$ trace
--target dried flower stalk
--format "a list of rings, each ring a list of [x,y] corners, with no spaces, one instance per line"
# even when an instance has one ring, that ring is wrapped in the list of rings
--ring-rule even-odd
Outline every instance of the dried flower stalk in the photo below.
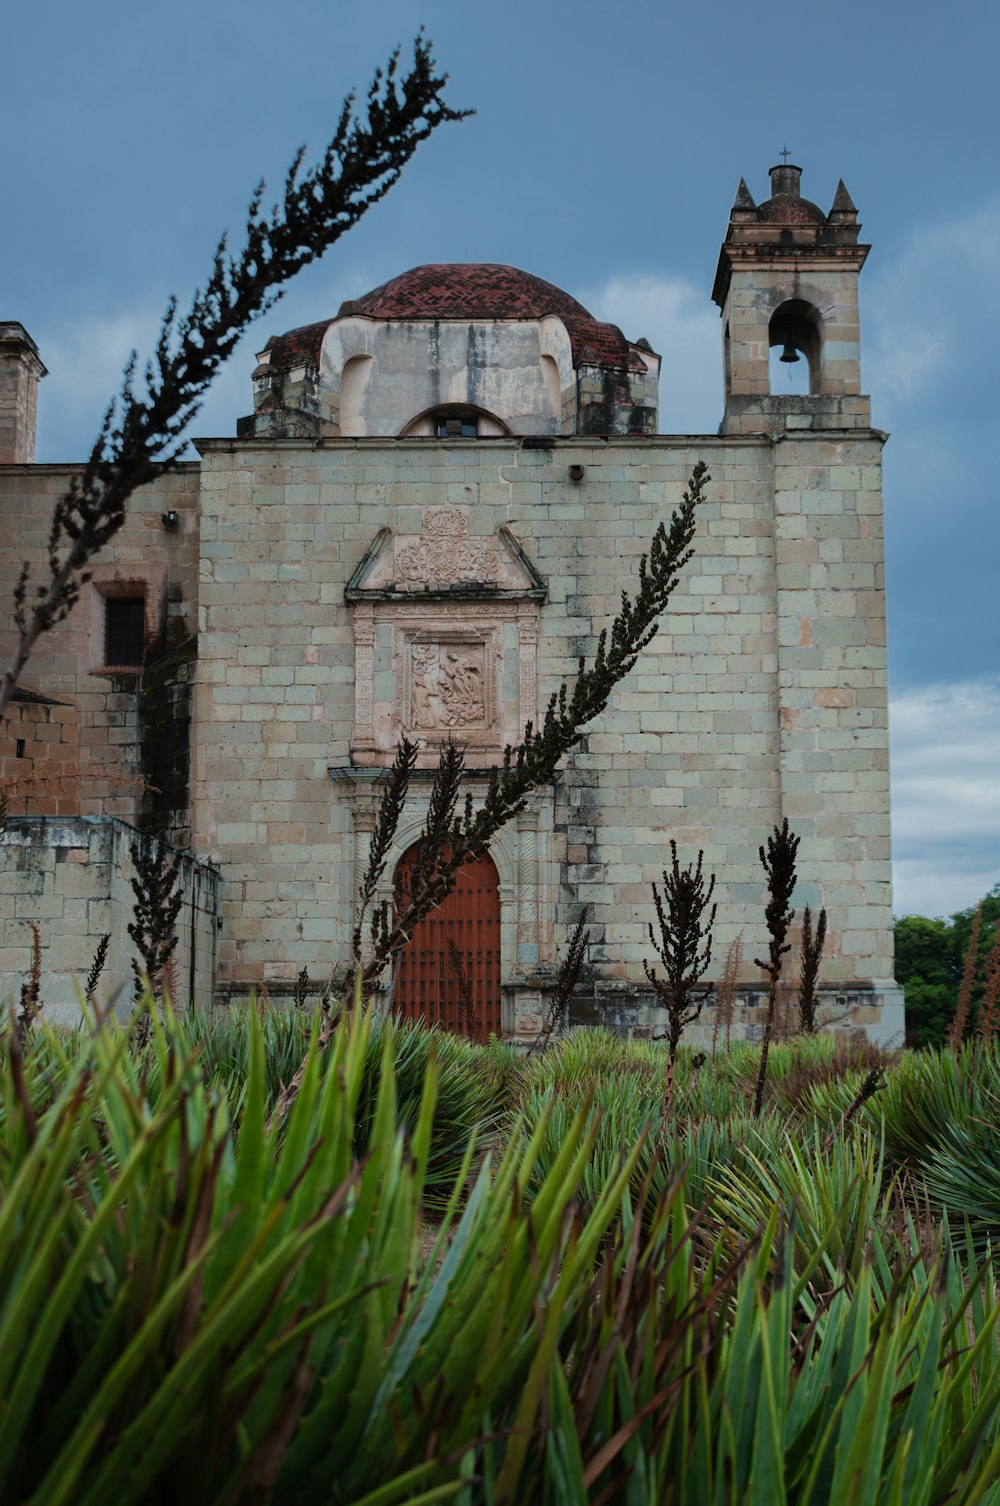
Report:
[[[969,1017],[978,969],[978,945],[982,916],[982,902],[980,901],[973,918],[969,943],[964,962],[963,972],[955,1014],[947,1035],[948,1045],[954,1050],[958,1050],[964,1038]]]
[[[453,110],[442,101],[447,77],[438,74],[428,41],[419,35],[410,71],[400,76],[397,51],[375,75],[360,119],[354,117],[354,96],[345,99],[333,137],[316,167],[303,173],[304,148],[295,155],[286,178],[282,204],[262,213],[263,182],[251,198],[242,250],[230,256],[225,235],[219,242],[207,284],[195,293],[189,312],[178,320],[176,300],[169,301],[154,353],[137,387],[135,354],[126,367],[120,399],[109,407],[89,460],[54,508],[47,545],[47,572],[40,584],[32,585],[30,564],[23,565],[15,591],[14,612],[17,641],[11,664],[0,682],[0,717],[39,636],[69,616],[87,579],[86,566],[120,529],[133,491],[177,465],[184,443],[182,436],[216,374],[250,324],[275,303],[285,282],[319,257],[390,190],[422,141],[443,123],[460,120],[471,112]]]
[[[816,1033],[817,987],[819,969],[826,937],[827,925],[827,913],[824,907],[820,910],[815,931],[813,931],[811,910],[808,905],[804,908],[803,919],[801,957],[801,983],[799,993],[799,1019],[801,1031],[805,1034]]]
[[[790,948],[787,938],[794,914],[789,904],[796,881],[796,858],[800,839],[790,832],[787,817],[780,827],[776,826],[765,847],[759,847],[759,857],[766,876],[769,896],[765,914],[770,940],[767,960],[755,959],[755,965],[763,969],[769,978],[767,1015],[754,1102],[754,1116],[759,1118],[763,1105],[768,1055],[773,1032],[775,1009],[784,956]]]
[[[546,1049],[557,1026],[563,1017],[578,983],[590,938],[590,930],[585,928],[590,905],[584,905],[570,941],[568,951],[560,967],[555,989],[540,1032],[527,1053],[528,1057]]]
[[[741,930],[728,947],[716,997],[716,1007],[712,1043],[712,1060],[715,1061],[720,1032],[724,1032],[726,1051],[731,1047],[731,1034],[733,1015],[742,956],[743,931]]]

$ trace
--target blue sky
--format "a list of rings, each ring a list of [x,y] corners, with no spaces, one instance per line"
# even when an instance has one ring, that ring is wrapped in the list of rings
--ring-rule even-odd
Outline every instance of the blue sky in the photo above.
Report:
[[[129,349],[148,349],[168,294],[186,295],[204,275],[218,232],[239,226],[250,190],[261,175],[277,188],[294,148],[305,142],[314,156],[331,132],[341,99],[423,23],[450,78],[450,99],[479,113],[427,142],[396,188],[252,333],[214,390],[193,431],[226,434],[249,405],[253,354],[272,332],[318,318],[405,268],[428,260],[506,261],[547,277],[664,354],[660,424],[673,432],[715,432],[722,407],[717,315],[709,293],[731,201],[741,174],[759,200],[784,143],[804,169],[803,192],[827,208],[843,175],[874,248],[862,276],[862,372],[876,424],[893,434],[885,455],[897,910],[941,914],[971,903],[1000,878],[1000,663],[996,649],[1000,514],[997,504],[998,392],[1000,185],[996,169],[996,83],[1000,20],[986,0],[938,6],[846,0],[831,5],[650,3],[613,7],[590,0],[346,4],[339,0],[300,0],[293,11],[257,0],[172,0],[172,4],[38,0],[5,18],[0,316],[22,320],[51,371],[40,392],[39,460],[77,460],[87,450]]]

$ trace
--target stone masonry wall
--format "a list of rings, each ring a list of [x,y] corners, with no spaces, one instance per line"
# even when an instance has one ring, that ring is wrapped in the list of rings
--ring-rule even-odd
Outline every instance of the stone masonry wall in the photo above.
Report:
[[[79,811],[86,815],[109,815],[134,820],[142,807],[143,776],[137,694],[138,672],[107,672],[104,667],[104,609],[107,595],[122,591],[146,595],[147,655],[157,657],[195,630],[197,614],[198,540],[198,466],[186,466],[139,490],[130,501],[126,523],[110,545],[95,558],[92,581],[84,585],[73,613],[39,640],[21,678],[21,685],[66,704],[67,709],[49,720],[72,716],[78,729],[74,776],[78,782]],[[31,560],[36,580],[44,580],[47,540],[54,503],[67,489],[77,468],[51,465],[0,466],[0,536],[7,547],[0,550],[0,662],[7,663],[15,640],[12,609],[13,591],[22,560]],[[178,514],[177,528],[164,529],[160,516],[171,509]],[[0,729],[4,744],[23,735],[10,724]],[[28,804],[27,814],[46,814],[41,803]]]
[[[80,813],[79,736],[76,706],[16,691],[0,728],[0,790],[11,814],[76,815]]]
[[[114,819],[11,817],[0,837],[0,1006],[16,1005],[31,962],[32,922],[37,923],[42,947],[41,996],[46,1020],[71,1025],[79,1021],[79,996],[102,934],[111,933],[111,944],[97,995],[105,1001],[121,986],[117,1007],[120,1015],[127,1015],[132,1006],[132,957],[136,952],[126,930],[133,913],[131,846],[136,830]],[[184,855],[181,864],[183,903],[179,917],[175,972],[178,1008],[212,1007],[218,913],[222,886],[220,874]]]
[[[870,1040],[892,1050],[904,1044],[904,1015],[901,989],[894,986],[879,988],[820,989],[817,1002],[817,1023],[824,1034],[851,1034],[862,1029]],[[666,1013],[652,992],[614,995],[597,987],[575,994],[568,1007],[565,1028],[602,1026],[630,1038],[664,1040],[668,1034]],[[683,1044],[697,1050],[720,1049],[729,1043],[762,1041],[767,1020],[768,994],[766,987],[743,984],[734,995],[728,1032],[724,1019],[717,1019],[715,992],[710,991],[696,1020],[684,1028]],[[795,961],[791,958],[787,970],[787,983],[782,986],[776,1008],[773,1038],[781,1041],[797,1034],[798,1022]]]
[[[548,584],[538,628],[539,708],[609,623],[660,520],[669,516],[697,459],[706,459],[713,477],[699,522],[696,557],[686,569],[660,632],[567,765],[554,796],[552,940],[561,948],[583,902],[591,903],[593,985],[608,1000],[641,1000],[652,880],[658,878],[674,836],[685,861],[701,850],[719,879],[716,958],[742,929],[748,986],[759,981],[749,961],[765,942],[758,846],[784,813],[802,834],[796,902],[827,905],[831,931],[823,980],[844,995],[892,980],[878,460],[881,435],[842,432],[775,441],[761,436],[550,441],[544,449],[497,440],[328,441],[322,445],[212,441],[204,446],[199,665],[195,715],[194,843],[218,856],[227,877],[219,979],[227,987],[293,977],[302,966],[319,977],[345,956],[353,896],[345,880],[343,813],[328,772],[347,768],[354,709],[354,647],[344,588],[381,527],[419,535],[424,508],[466,508],[470,537],[491,536],[507,524]],[[586,467],[582,483],[569,481],[569,465]]]

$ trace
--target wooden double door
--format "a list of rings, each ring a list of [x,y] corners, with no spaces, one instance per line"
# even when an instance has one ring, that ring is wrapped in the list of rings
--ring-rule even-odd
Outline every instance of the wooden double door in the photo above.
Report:
[[[451,894],[417,926],[407,946],[396,957],[395,1009],[407,1018],[423,1020],[484,1043],[491,1032],[501,1034],[500,917],[499,881],[496,867],[487,854],[462,866]],[[395,878],[398,893],[407,893],[416,848],[411,846],[399,861]]]

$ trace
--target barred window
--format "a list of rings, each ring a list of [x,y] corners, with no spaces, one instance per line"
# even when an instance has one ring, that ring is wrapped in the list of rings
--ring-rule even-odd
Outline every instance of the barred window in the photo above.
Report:
[[[106,602],[105,662],[110,666],[141,666],[144,658],[145,632],[145,598],[109,597]]]

